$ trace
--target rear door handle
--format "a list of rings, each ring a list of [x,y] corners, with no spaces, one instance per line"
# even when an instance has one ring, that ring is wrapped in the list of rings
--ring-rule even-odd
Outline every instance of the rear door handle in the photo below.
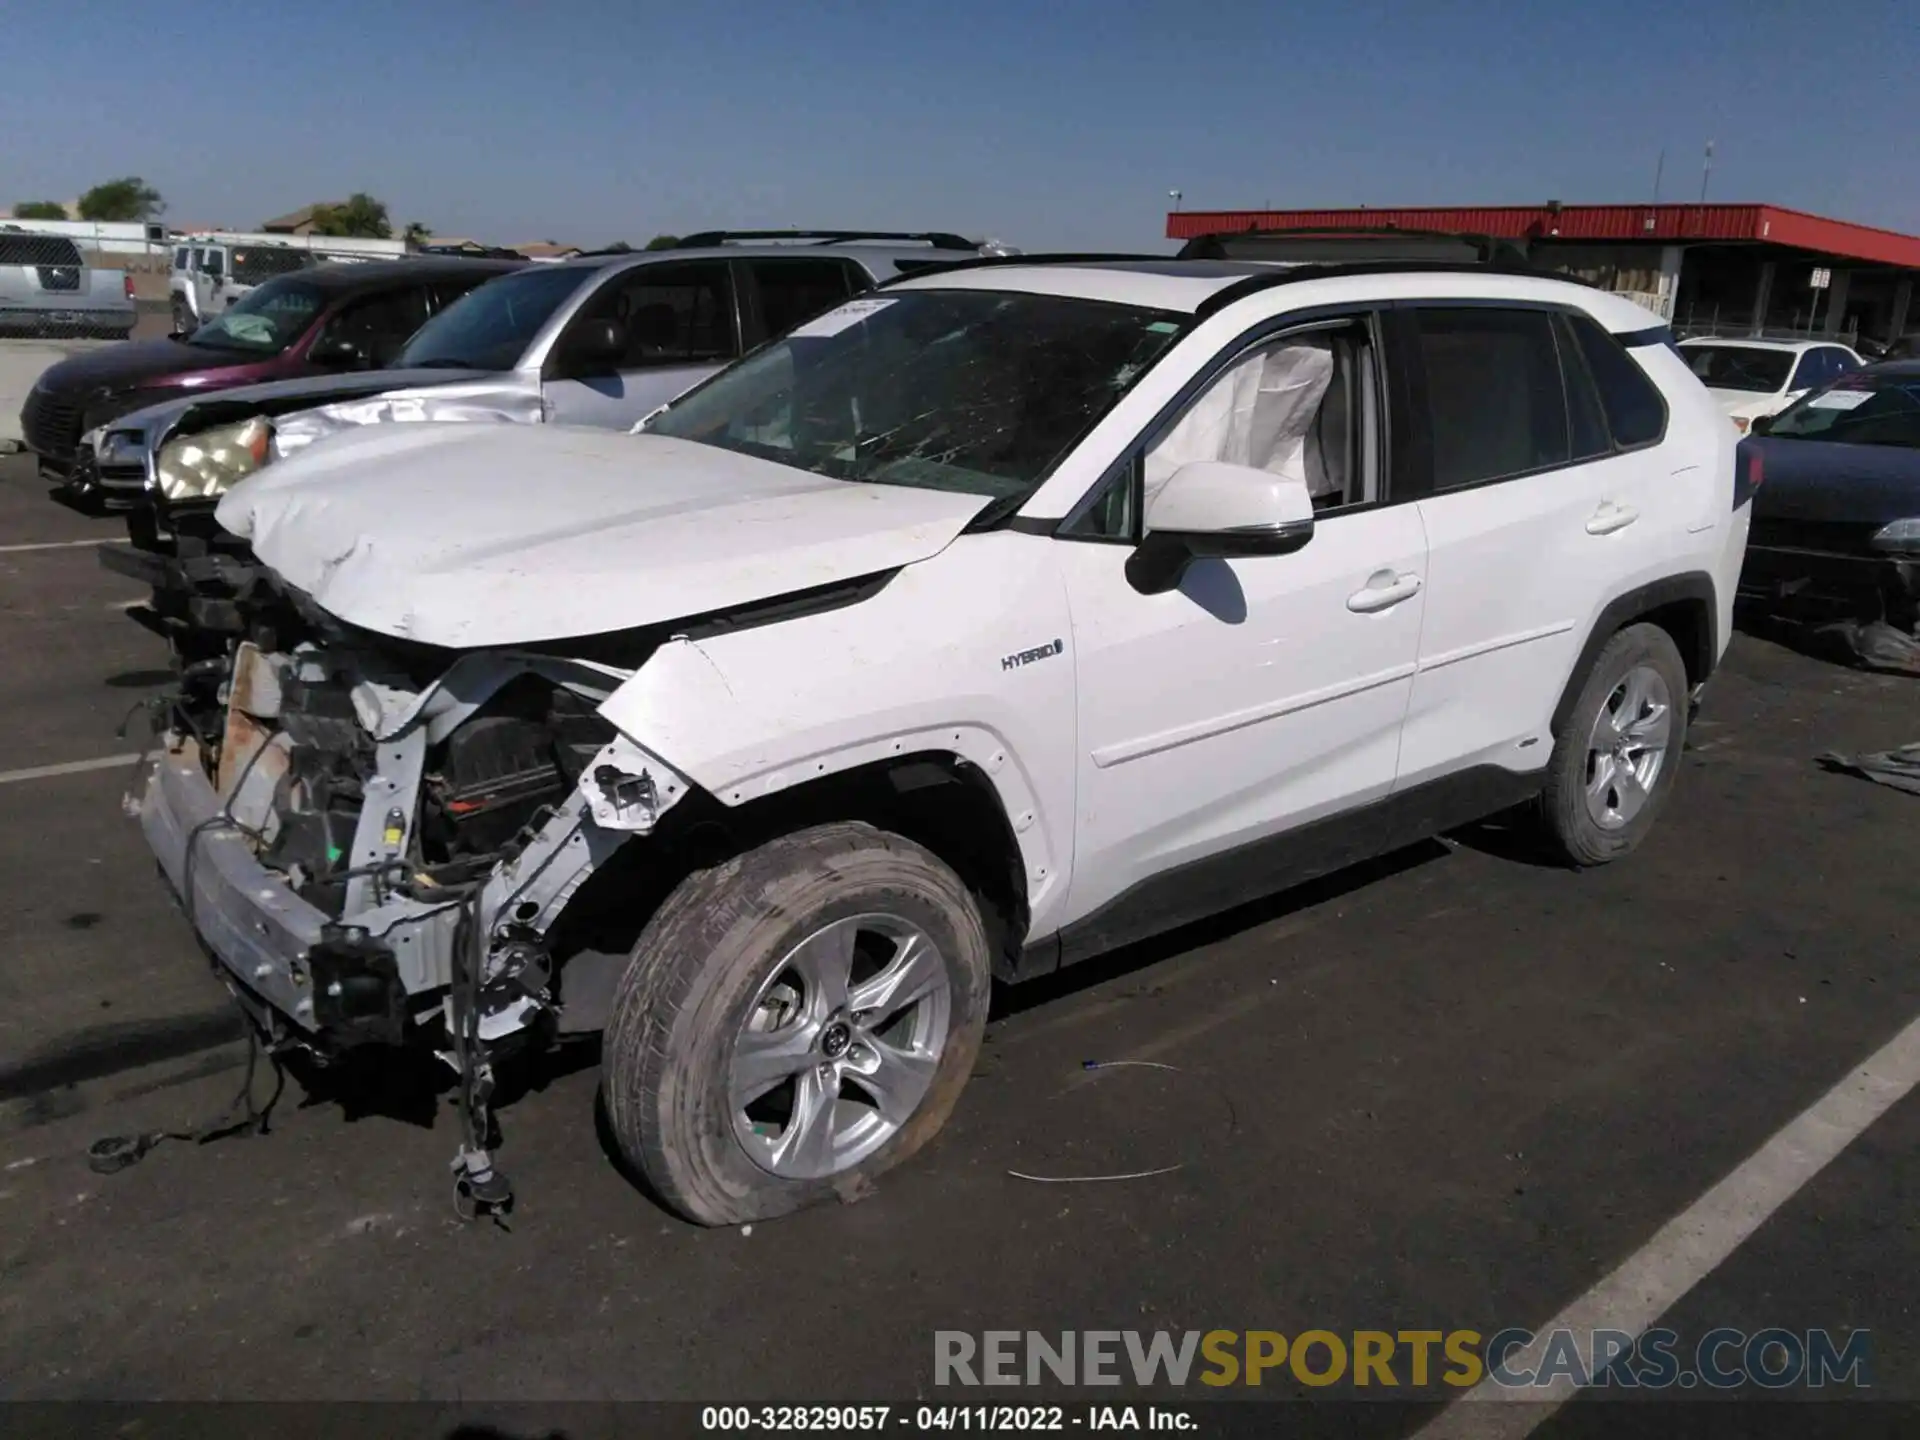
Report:
[[[1373,613],[1387,609],[1416,595],[1422,587],[1421,576],[1409,573],[1397,574],[1390,570],[1380,570],[1370,577],[1367,586],[1349,596],[1346,603],[1349,610],[1358,613]]]
[[[1639,517],[1639,511],[1632,507],[1619,505],[1607,500],[1590,517],[1585,526],[1587,533],[1598,536],[1614,533],[1634,523]]]

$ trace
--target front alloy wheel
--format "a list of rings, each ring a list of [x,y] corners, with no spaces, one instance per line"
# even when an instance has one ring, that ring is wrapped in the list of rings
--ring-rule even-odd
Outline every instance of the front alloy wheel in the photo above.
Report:
[[[940,952],[923,931],[897,915],[867,914],[831,922],[795,946],[773,969],[734,1040],[731,1075],[734,1132],[753,1159],[774,1175],[801,1180],[823,1179],[853,1167],[895,1135],[914,1115],[931,1085],[947,1041],[952,993]]]
[[[909,840],[862,823],[836,823],[786,835],[685,880],[649,920],[620,984],[603,1044],[604,1094],[608,1123],[624,1157],[665,1204],[701,1224],[729,1224],[768,1218],[856,1192],[861,1183],[905,1159],[940,1130],[970,1073],[984,1033],[990,974],[988,931],[977,898],[941,859]]]

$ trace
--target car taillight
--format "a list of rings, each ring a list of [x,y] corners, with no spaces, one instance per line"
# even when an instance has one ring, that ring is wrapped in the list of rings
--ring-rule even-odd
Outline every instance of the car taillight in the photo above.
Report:
[[[1742,442],[1736,450],[1735,478],[1732,502],[1733,509],[1737,510],[1751,499],[1763,482],[1763,459],[1761,449],[1750,442]]]
[[[123,289],[125,298],[131,301],[136,298],[135,285],[131,275],[123,273]]]

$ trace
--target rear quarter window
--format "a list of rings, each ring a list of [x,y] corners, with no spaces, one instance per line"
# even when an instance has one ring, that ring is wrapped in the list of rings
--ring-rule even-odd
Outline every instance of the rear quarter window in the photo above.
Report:
[[[1662,393],[1622,344],[1590,318],[1576,313],[1567,319],[1598,392],[1615,447],[1628,449],[1657,443],[1664,435],[1668,412]]]

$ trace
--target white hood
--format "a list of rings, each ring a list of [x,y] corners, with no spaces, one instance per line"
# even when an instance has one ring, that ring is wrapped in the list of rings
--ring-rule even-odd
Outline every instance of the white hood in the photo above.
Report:
[[[363,629],[453,648],[524,644],[662,623],[874,573],[930,557],[945,548],[988,501],[979,495],[840,481],[684,440],[561,427],[423,423],[369,428],[338,435],[262,471],[234,488],[217,507],[219,524],[250,542],[258,558],[337,617]]]

